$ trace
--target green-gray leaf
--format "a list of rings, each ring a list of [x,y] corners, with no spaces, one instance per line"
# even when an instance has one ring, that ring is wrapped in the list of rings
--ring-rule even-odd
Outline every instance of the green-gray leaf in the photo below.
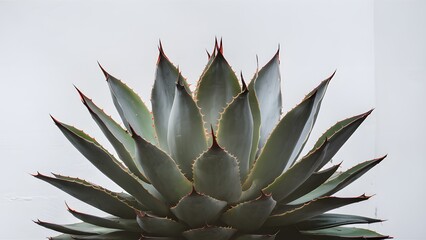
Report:
[[[316,168],[322,161],[327,152],[329,145],[328,141],[327,141],[315,151],[307,155],[277,178],[274,182],[263,190],[267,193],[271,193],[275,200],[279,202],[283,199],[288,196],[306,181],[312,174]]]
[[[108,73],[99,65],[101,68],[105,76],[109,86],[114,104],[121,118],[128,131],[130,131],[130,126],[134,129],[137,134],[143,137],[154,144],[157,144],[157,140],[155,135],[154,124],[151,113],[143,102],[137,94],[130,88],[121,81],[114,77]]]
[[[254,165],[252,170],[243,186],[244,190],[250,189],[251,197],[253,197],[253,194],[273,182],[283,171],[286,167],[291,166],[301,151],[310,133],[315,122],[316,117],[319,110],[321,101],[324,95],[327,86],[331,78],[325,80],[316,88],[297,106],[285,115],[271,134]]]
[[[147,180],[140,171],[144,171],[138,168],[135,162],[135,144],[133,140],[129,134],[117,123],[109,116],[104,113],[104,111],[94,104],[92,100],[85,96],[80,90],[76,88],[80,95],[82,99],[82,101],[89,111],[92,117],[101,129],[104,134],[111,143],[120,158],[129,169],[129,170],[143,181],[147,181]]]
[[[214,198],[231,203],[236,202],[240,197],[242,192],[241,187],[238,164],[236,159],[219,146],[212,131],[213,145],[195,161],[193,169],[194,173],[194,185],[196,190],[201,193],[206,194]]]
[[[109,153],[95,140],[86,134],[84,132],[73,127],[60,122],[53,118],[53,119],[58,127],[73,145],[96,167],[109,178],[137,199],[140,203],[161,215],[167,214],[168,210],[167,206],[149,193],[143,186],[139,180],[126,169]]]
[[[244,232],[252,232],[260,228],[269,216],[276,204],[276,202],[271,195],[266,195],[262,192],[261,196],[257,199],[239,204],[233,207],[228,210],[222,215],[221,220],[229,226],[230,226]]]
[[[205,123],[204,128],[208,129],[213,125],[214,130],[217,131],[217,122],[221,112],[232,99],[235,96],[240,92],[240,88],[237,77],[220,51],[219,50],[212,60],[207,69],[200,78],[197,85],[196,94],[197,104],[201,109],[201,113],[203,114]]]
[[[325,197],[313,200],[306,204],[292,210],[283,213],[270,216],[265,223],[265,226],[285,226],[297,223],[302,221],[316,216],[326,212],[343,206],[362,201],[369,199],[366,195],[360,195],[362,196],[351,198]]]
[[[122,239],[131,240],[138,240],[140,236],[140,233],[135,233],[123,231],[117,231],[113,232],[99,235],[85,236],[72,236],[73,239],[78,240],[124,240]]]
[[[140,228],[135,219],[126,219],[114,217],[100,217],[80,212],[76,211],[77,210],[71,209],[67,204],[68,210],[74,217],[75,217],[79,219],[84,222],[98,226],[106,228],[119,229],[135,232],[140,232]]]
[[[69,224],[63,225],[45,222],[38,220],[39,221],[35,221],[35,223],[46,228],[59,232],[67,234],[78,235],[93,235],[102,234],[110,232],[115,231],[114,229],[110,229],[101,227],[94,225],[82,222],[73,224]]]
[[[218,135],[217,139],[219,144],[227,150],[231,155],[235,156],[239,163],[241,182],[244,181],[249,171],[249,164],[253,138],[253,121],[249,101],[249,94],[248,89],[246,89],[236,97],[226,108],[221,116],[221,119],[219,120]]]
[[[345,225],[352,224],[367,224],[379,222],[382,222],[382,220],[365,217],[361,216],[341,214],[336,214],[326,213],[328,214],[323,214],[301,222],[297,224],[297,228],[301,230],[316,230],[323,229]]]
[[[367,161],[359,164],[342,173],[336,177],[326,182],[311,192],[296,200],[290,203],[295,205],[304,203],[311,200],[319,197],[331,195],[335,193],[348,185],[360,177],[372,168],[381,162],[386,156],[384,156],[379,158]]]
[[[249,99],[250,107],[253,119],[253,128],[252,147],[250,152],[249,169],[251,169],[254,163],[257,156],[259,143],[260,135],[261,118],[260,111],[260,107],[258,102],[256,93],[254,89],[253,84],[249,84],[248,88],[250,93],[249,95]],[[258,76],[258,72],[256,72],[256,73],[251,81],[253,83]]]
[[[304,231],[302,233],[307,236],[314,239],[325,240],[342,240],[346,239],[347,240],[352,239],[350,240],[355,240],[376,239],[374,240],[383,239],[389,239],[389,236],[382,235],[370,230],[358,228],[337,227],[333,228],[324,229],[320,230]]]
[[[270,134],[279,120],[281,113],[282,104],[281,83],[281,77],[279,67],[279,48],[276,53],[270,61],[258,72],[258,76],[249,84],[254,86],[260,109],[260,117],[262,121],[260,129],[259,149],[261,149],[265,143]],[[248,88],[254,88],[252,86]]]
[[[282,203],[287,203],[297,199],[307,194],[312,191],[318,187],[330,178],[337,170],[340,166],[340,164],[331,167],[327,169],[312,174],[307,180],[288,196],[279,202]]]
[[[162,218],[148,215],[142,212],[138,212],[137,219],[139,226],[143,229],[145,233],[169,237],[178,236],[180,235],[182,231],[184,231],[186,227],[182,224],[171,219],[167,218]]]
[[[322,163],[318,166],[317,170],[321,169],[325,164],[327,164],[343,145],[350,137],[361,124],[369,115],[373,111],[371,110],[367,112],[338,122],[325,132],[317,141],[312,151],[318,147],[328,138],[330,145],[327,155],[324,159]]]
[[[135,209],[129,205],[125,199],[120,197],[118,193],[114,193],[99,186],[91,184],[87,182],[79,181],[72,181],[70,177],[69,180],[62,179],[49,177],[38,173],[35,177],[49,183],[76,198],[103,211],[116,216],[127,219],[134,219],[136,215],[134,211]]]
[[[169,203],[176,204],[179,200],[190,192],[192,188],[192,184],[183,174],[170,156],[166,153],[141,137],[139,136],[131,129],[133,137],[136,143],[137,152],[137,158],[139,161],[145,172],[146,176],[151,183]]]
[[[237,232],[237,230],[232,228],[219,227],[213,226],[209,226],[205,227],[196,229],[193,229],[183,232],[183,235],[186,239],[191,240],[226,240],[230,239],[235,232]]]
[[[178,165],[188,179],[192,179],[192,166],[195,160],[201,153],[207,149],[206,137],[201,115],[199,109],[191,96],[181,84],[180,80],[175,86],[175,97],[170,115],[167,138],[171,156]]]
[[[155,127],[159,143],[161,149],[167,152],[169,151],[167,139],[168,124],[171,111],[175,95],[175,85],[178,78],[182,78],[186,89],[189,90],[186,82],[183,78],[179,71],[169,60],[165,54],[162,47],[161,42],[160,43],[159,50],[159,54],[158,58],[154,84],[151,95],[152,110],[154,118]]]
[[[190,195],[183,197],[176,206],[170,209],[175,215],[175,216],[193,228],[204,226],[206,224],[211,224],[215,222],[219,217],[222,210],[226,207],[227,203],[223,201],[218,200],[208,196],[197,193],[194,188]]]

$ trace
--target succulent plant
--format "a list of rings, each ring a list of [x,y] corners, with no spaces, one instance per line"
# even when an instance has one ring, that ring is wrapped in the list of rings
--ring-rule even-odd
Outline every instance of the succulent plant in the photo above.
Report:
[[[281,78],[279,68],[279,50],[265,66],[255,73],[248,87],[241,76],[241,87],[237,76],[224,58],[222,43],[216,43],[214,50],[208,57],[208,62],[193,93],[189,87],[186,80],[166,56],[160,42],[155,81],[152,91],[152,113],[134,91],[101,67],[109,86],[114,104],[123,122],[125,129],[110,117],[89,98],[77,89],[85,106],[116,152],[116,157],[83,131],[52,118],[56,125],[71,143],[99,170],[125,191],[114,192],[93,183],[77,178],[55,174],[48,176],[38,173],[34,176],[60,189],[74,197],[105,212],[108,216],[102,217],[80,212],[67,206],[70,213],[82,222],[72,224],[56,224],[37,220],[38,225],[63,233],[50,239],[165,239],[199,240],[314,239],[383,239],[390,238],[367,229],[348,227],[344,225],[376,223],[382,220],[359,216],[326,212],[340,207],[370,199],[364,195],[346,198],[332,196],[382,161],[384,157],[363,162],[343,172],[338,171],[340,164],[331,166],[327,164],[371,112],[363,113],[338,122],[324,133],[305,156],[299,157],[315,123],[326,89],[334,74],[322,82],[313,90],[294,108],[282,116]]]

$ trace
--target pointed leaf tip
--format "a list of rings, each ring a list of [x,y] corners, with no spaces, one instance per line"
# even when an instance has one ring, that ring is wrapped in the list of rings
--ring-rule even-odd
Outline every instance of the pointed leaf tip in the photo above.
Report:
[[[212,139],[212,143],[211,148],[216,148],[221,149],[221,148],[218,143],[214,132],[213,126],[211,124],[211,131]]]
[[[240,73],[242,85],[242,93],[246,94],[247,93],[249,92],[248,88],[244,79],[242,72]]]
[[[110,75],[101,65],[99,62],[100,61],[97,61],[98,65],[102,71],[106,79],[108,79],[108,78]]]

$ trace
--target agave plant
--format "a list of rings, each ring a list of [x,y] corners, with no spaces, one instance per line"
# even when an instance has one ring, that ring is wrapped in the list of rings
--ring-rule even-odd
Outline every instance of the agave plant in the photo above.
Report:
[[[363,113],[338,122],[324,133],[305,156],[299,157],[315,123],[326,89],[334,74],[322,82],[295,107],[281,117],[282,102],[279,63],[279,50],[265,66],[255,73],[248,87],[241,76],[241,87],[237,77],[224,57],[222,44],[216,42],[214,50],[208,57],[208,62],[197,84],[195,91],[191,92],[186,80],[166,56],[160,43],[155,81],[152,91],[152,113],[133,90],[101,68],[109,86],[114,104],[123,122],[125,129],[105,113],[89,98],[77,89],[85,106],[116,151],[116,157],[83,131],[52,118],[57,126],[66,137],[92,164],[125,191],[114,192],[93,183],[77,178],[55,174],[48,176],[37,173],[35,177],[49,183],[76,198],[105,212],[108,216],[97,216],[77,211],[67,206],[70,213],[82,222],[62,225],[37,220],[38,225],[63,233],[50,239],[174,239],[199,240],[314,239],[383,239],[390,238],[370,230],[344,226],[351,224],[366,224],[382,221],[361,216],[331,213],[326,212],[340,207],[370,199],[364,195],[346,198],[332,196],[382,161],[384,157],[363,162],[343,172],[337,171],[340,165],[328,165],[331,159],[371,112]]]

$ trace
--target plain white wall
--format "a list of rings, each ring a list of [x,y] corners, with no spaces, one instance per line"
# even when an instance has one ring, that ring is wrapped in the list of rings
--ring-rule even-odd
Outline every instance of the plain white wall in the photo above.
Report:
[[[420,174],[421,154],[417,148],[409,148],[410,154],[417,160],[408,162],[405,148],[392,141],[387,133],[399,131],[399,143],[425,145],[420,135],[426,131],[420,124],[422,115],[413,109],[422,106],[419,102],[412,104],[413,108],[404,110],[409,116],[402,115],[398,120],[403,126],[418,120],[418,129],[413,124],[410,139],[404,142],[407,132],[388,117],[400,112],[408,99],[424,101],[420,94],[425,81],[419,77],[424,75],[424,54],[401,51],[401,56],[417,55],[418,76],[408,87],[418,94],[414,96],[409,90],[396,93],[398,97],[380,97],[401,89],[400,85],[382,84],[390,67],[386,62],[394,53],[385,48],[379,49],[378,45],[393,43],[385,34],[395,34],[392,29],[387,33],[380,33],[389,27],[388,21],[394,18],[381,0],[375,4],[371,1],[180,1],[0,1],[0,72],[2,79],[0,149],[2,153],[3,172],[1,176],[0,204],[2,239],[37,239],[57,234],[31,223],[32,218],[69,224],[75,220],[65,211],[64,201],[79,210],[102,214],[51,186],[33,178],[28,174],[38,172],[47,173],[52,172],[81,177],[115,190],[120,189],[103,176],[68,143],[49,118],[49,112],[61,120],[83,129],[111,149],[85,109],[72,85],[76,85],[115,118],[119,119],[113,107],[104,78],[97,66],[98,59],[110,73],[128,82],[148,104],[154,76],[158,39],[162,40],[166,53],[173,62],[179,66],[185,76],[194,84],[206,63],[205,49],[211,50],[215,36],[223,37],[226,57],[236,72],[242,71],[248,80],[256,69],[255,55],[259,55],[260,64],[265,64],[281,44],[281,66],[283,81],[284,113],[296,105],[311,89],[337,69],[337,73],[329,88],[310,143],[336,121],[362,112],[374,107],[380,108],[367,120],[336,157],[336,163],[344,160],[343,170],[355,164],[388,153],[393,153],[387,160],[348,188],[341,192],[339,196],[352,196],[364,193],[377,195],[367,202],[338,210],[389,219],[387,223],[372,225],[372,229],[406,239],[422,234],[420,213],[425,213],[424,208],[417,207],[425,193],[415,186],[425,182],[419,174],[416,181],[409,177],[412,172],[399,172],[404,164]],[[413,37],[422,24],[418,21],[400,23],[403,33]],[[403,19],[416,5],[413,1],[399,17]],[[402,48],[411,43],[412,38],[406,38],[398,44]],[[416,229],[410,229],[403,225],[418,221]],[[401,74],[400,69],[392,68],[395,73]],[[392,108],[395,100],[400,108]],[[404,24],[415,25],[407,30]],[[422,45],[420,39],[414,45]],[[398,80],[391,71],[392,79]],[[409,206],[407,210],[399,208]]]

